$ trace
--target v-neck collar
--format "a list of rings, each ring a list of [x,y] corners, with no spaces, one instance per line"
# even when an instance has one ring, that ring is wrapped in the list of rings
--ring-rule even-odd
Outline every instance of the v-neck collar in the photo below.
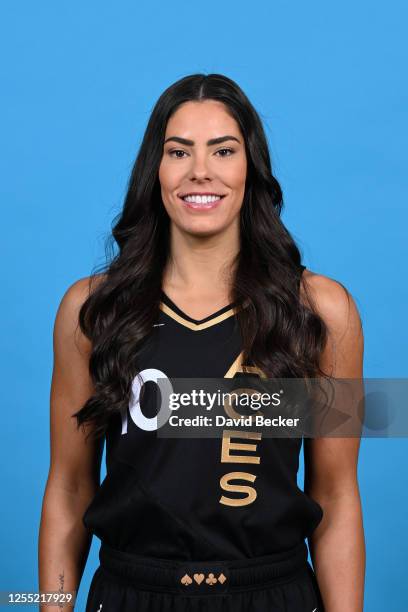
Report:
[[[202,330],[217,324],[235,314],[237,303],[233,302],[225,306],[204,318],[199,320],[194,319],[185,313],[168,297],[166,293],[162,290],[161,295],[161,302],[160,307],[162,311],[175,320],[186,327],[195,331]]]

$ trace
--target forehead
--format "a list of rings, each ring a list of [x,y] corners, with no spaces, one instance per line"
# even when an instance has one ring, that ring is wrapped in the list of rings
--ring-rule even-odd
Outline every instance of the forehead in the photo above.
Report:
[[[214,100],[205,100],[200,102],[192,101],[186,102],[179,106],[175,112],[170,118],[166,127],[165,137],[177,135],[186,137],[195,135],[198,140],[201,134],[203,139],[208,139],[211,135],[220,136],[226,133],[239,136],[240,132],[239,127],[234,118],[230,115],[226,106],[221,102]]]

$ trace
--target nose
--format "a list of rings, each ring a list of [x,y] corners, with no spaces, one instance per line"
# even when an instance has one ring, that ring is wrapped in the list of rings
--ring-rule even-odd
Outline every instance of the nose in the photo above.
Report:
[[[190,170],[190,177],[193,181],[194,179],[199,180],[211,179],[211,173],[209,168],[208,159],[205,154],[200,155],[196,154],[193,158]]]

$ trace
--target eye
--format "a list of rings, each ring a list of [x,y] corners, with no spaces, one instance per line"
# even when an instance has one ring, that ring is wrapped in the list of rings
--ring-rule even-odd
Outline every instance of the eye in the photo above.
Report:
[[[230,148],[225,148],[218,150],[217,153],[224,152],[229,152],[229,154],[227,155],[221,155],[221,157],[226,157],[232,155],[234,152],[234,150]]]
[[[185,151],[181,150],[172,150],[168,152],[170,156],[173,156],[173,153],[185,153]],[[175,156],[176,158],[180,159],[184,158],[181,156]]]

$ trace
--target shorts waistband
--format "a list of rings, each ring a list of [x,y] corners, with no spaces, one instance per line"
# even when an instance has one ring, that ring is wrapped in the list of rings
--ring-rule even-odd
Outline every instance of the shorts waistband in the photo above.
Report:
[[[100,566],[102,572],[124,584],[130,584],[140,589],[179,593],[184,593],[189,595],[216,594],[246,590],[287,582],[292,580],[303,571],[307,571],[308,563],[308,550],[304,540],[296,547],[287,551],[264,556],[234,560],[196,561],[181,561],[141,556],[117,550],[102,542],[99,552]]]

